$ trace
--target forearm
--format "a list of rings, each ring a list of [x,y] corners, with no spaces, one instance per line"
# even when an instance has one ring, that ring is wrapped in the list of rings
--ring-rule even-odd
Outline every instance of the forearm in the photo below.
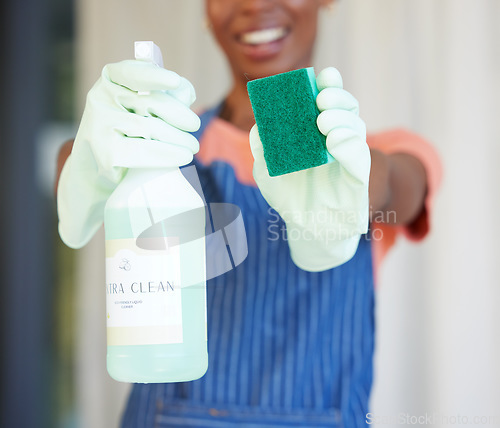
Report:
[[[425,169],[417,158],[411,155],[403,153],[386,154],[377,150],[371,150],[372,161],[369,190],[371,219],[391,224],[407,224],[412,222],[420,213],[424,207],[425,197],[427,189],[427,179]]]
[[[71,152],[73,146],[74,140],[69,140],[62,145],[59,151],[57,159],[57,164],[56,177],[54,186],[55,194],[57,194],[57,189],[61,172],[65,163]]]

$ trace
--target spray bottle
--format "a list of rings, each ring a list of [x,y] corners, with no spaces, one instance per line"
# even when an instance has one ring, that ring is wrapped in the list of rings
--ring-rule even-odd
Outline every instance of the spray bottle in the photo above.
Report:
[[[199,378],[206,372],[208,363],[206,325],[205,211],[203,200],[177,167],[159,169],[130,169],[106,203],[104,215],[106,262],[107,370],[113,379],[125,382],[152,383],[190,381]],[[163,67],[160,50],[151,42],[135,42],[135,59],[151,61]]]

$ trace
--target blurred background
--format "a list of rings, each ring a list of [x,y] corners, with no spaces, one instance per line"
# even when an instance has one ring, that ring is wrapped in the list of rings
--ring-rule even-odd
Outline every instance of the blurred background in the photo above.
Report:
[[[402,414],[410,416],[435,415],[434,426],[452,425],[453,417],[479,417],[482,425],[500,427],[500,279],[498,214],[500,210],[500,48],[500,0],[343,0],[322,15],[315,70],[333,64],[343,75],[345,86],[359,101],[369,132],[401,126],[419,133],[434,144],[443,159],[444,179],[436,201],[431,235],[420,245],[399,241],[384,263],[377,285],[375,382],[371,402],[373,415],[381,427],[398,426],[390,419]],[[230,85],[229,75],[223,58],[204,23],[203,0],[141,0],[3,0],[0,7],[0,41],[2,48],[0,137],[1,241],[0,288],[1,392],[0,427],[108,428],[117,426],[130,386],[112,381],[105,370],[104,259],[102,231],[84,250],[72,251],[59,242],[53,190],[56,154],[61,143],[75,135],[86,95],[106,63],[132,58],[134,40],[154,40],[162,49],[166,66],[190,79],[198,93],[196,108],[201,109],[219,100]]]

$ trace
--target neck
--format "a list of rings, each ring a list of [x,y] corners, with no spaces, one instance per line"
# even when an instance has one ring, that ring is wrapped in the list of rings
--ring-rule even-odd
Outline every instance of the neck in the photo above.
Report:
[[[239,83],[235,83],[225,99],[223,107],[219,115],[219,117],[229,122],[235,126],[245,131],[249,132],[251,128],[255,123],[255,121],[251,105],[246,88],[246,82]]]

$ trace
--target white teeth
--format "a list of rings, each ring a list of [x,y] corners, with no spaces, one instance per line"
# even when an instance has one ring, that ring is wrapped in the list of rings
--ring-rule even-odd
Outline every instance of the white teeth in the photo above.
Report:
[[[281,38],[286,34],[286,30],[282,27],[278,28],[273,28],[250,32],[242,34],[241,39],[243,43],[254,45],[273,42]]]

